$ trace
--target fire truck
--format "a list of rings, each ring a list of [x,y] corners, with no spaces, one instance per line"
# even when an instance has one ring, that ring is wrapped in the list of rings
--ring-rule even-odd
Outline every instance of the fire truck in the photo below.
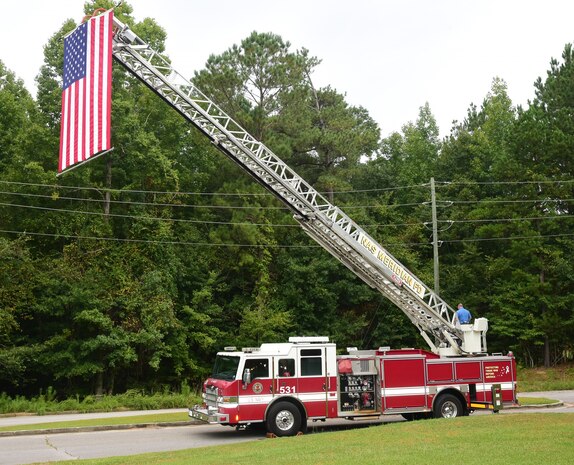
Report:
[[[207,137],[214,146],[236,163],[291,210],[293,217],[307,234],[372,288],[376,289],[403,311],[419,331],[431,350],[380,348],[368,351],[353,349],[338,357],[335,344],[324,337],[307,337],[291,338],[288,343],[264,344],[257,348],[246,348],[241,351],[229,348],[217,355],[212,376],[204,383],[204,405],[190,408],[190,417],[210,422],[234,426],[261,423],[272,433],[279,436],[292,435],[306,428],[307,421],[341,417],[352,418],[399,413],[409,419],[428,417],[450,417],[467,414],[477,408],[500,409],[506,403],[515,402],[516,374],[514,355],[488,355],[486,342],[487,320],[479,317],[473,324],[458,324],[453,309],[339,208],[331,203],[289,167],[263,143],[252,136],[194,85],[175,70],[167,59],[153,49],[118,19],[114,17],[113,57]]]
[[[306,430],[307,420],[324,420],[332,418],[357,419],[382,415],[399,414],[409,420],[434,417],[451,418],[468,414],[475,409],[490,409],[497,412],[506,403],[514,403],[516,364],[513,356],[444,357],[422,349],[403,349],[393,350],[387,347],[370,350],[347,349],[348,355],[337,355],[337,347],[325,337],[291,337],[288,343],[271,343],[238,351],[232,346],[217,354],[213,372],[203,387],[204,405],[190,408],[190,417],[208,422],[236,426],[263,422],[268,432],[278,436],[293,435]]]

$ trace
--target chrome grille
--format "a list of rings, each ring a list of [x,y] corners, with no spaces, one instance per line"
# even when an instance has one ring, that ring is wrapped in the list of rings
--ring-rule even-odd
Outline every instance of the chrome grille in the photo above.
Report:
[[[218,388],[213,386],[207,386],[205,392],[205,399],[206,405],[212,407],[217,407]]]

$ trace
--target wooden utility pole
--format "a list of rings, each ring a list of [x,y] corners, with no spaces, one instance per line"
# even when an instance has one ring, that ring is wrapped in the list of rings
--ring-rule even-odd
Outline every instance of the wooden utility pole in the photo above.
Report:
[[[439,283],[439,266],[438,243],[437,213],[436,205],[436,201],[435,182],[434,177],[431,177],[430,183],[431,189],[431,198],[432,220],[433,244],[434,272],[434,292],[438,295],[440,290]]]

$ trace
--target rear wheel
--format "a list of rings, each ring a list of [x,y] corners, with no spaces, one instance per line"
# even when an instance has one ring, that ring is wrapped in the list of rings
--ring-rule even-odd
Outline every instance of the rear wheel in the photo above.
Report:
[[[277,436],[291,436],[295,435],[300,431],[302,418],[300,412],[296,406],[288,402],[278,402],[270,408],[267,418],[267,430]]]
[[[435,404],[433,408],[434,418],[453,418],[464,415],[464,411],[461,403],[459,399],[455,396],[451,394],[443,394],[437,399]]]

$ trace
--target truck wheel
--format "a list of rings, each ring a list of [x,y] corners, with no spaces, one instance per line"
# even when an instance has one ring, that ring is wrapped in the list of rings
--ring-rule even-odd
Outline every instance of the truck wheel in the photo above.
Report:
[[[437,400],[433,408],[434,418],[453,418],[464,415],[464,412],[460,400],[455,396],[451,394],[442,394]]]
[[[301,426],[301,416],[300,412],[296,406],[288,402],[278,402],[271,407],[267,417],[267,430],[279,437],[284,436],[292,436],[297,434]]]

